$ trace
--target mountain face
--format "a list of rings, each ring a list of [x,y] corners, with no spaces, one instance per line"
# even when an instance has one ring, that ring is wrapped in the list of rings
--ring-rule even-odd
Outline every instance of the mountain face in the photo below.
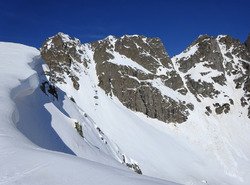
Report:
[[[65,75],[70,78],[75,89],[83,88],[79,83],[79,74],[78,65],[82,65],[88,69],[88,63],[94,62],[96,73],[98,77],[98,86],[102,88],[109,97],[116,96],[122,104],[133,111],[141,112],[150,117],[169,123],[183,123],[187,121],[190,114],[196,109],[202,109],[207,116],[214,112],[218,115],[230,113],[231,107],[240,102],[242,110],[248,109],[248,117],[250,117],[249,100],[250,93],[249,68],[250,55],[248,50],[249,48],[249,37],[244,46],[240,41],[229,36],[219,36],[215,38],[204,35],[195,40],[184,52],[170,59],[162,43],[159,38],[150,38],[136,35],[117,38],[110,36],[102,40],[87,44],[82,45],[78,39],[72,38],[62,33],[60,33],[55,36],[47,39],[41,48],[41,56],[48,65],[51,70],[51,81],[58,83],[65,83]],[[237,92],[240,97],[236,99],[233,92]],[[203,104],[204,100],[211,100],[208,104]]]
[[[242,107],[248,108],[248,117],[250,116],[249,107],[249,67],[250,56],[248,51],[244,44],[240,43],[240,41],[232,38],[229,36],[219,36],[215,38],[205,35],[200,37],[195,41],[181,54],[173,58],[181,75],[185,81],[186,86],[195,97],[198,102],[203,102],[205,97],[212,100],[214,105],[206,105],[207,112],[206,113],[208,116],[213,110],[217,114],[230,113],[230,107],[234,106],[234,102],[240,102]],[[239,99],[232,99],[236,96],[230,93],[232,90],[237,92],[237,94],[241,96]]]
[[[77,105],[72,97],[68,97],[69,91],[66,93],[59,88],[55,88],[54,84],[48,80],[47,67],[41,57],[39,51],[35,48],[18,44],[0,42],[0,68],[3,70],[0,74],[0,98],[1,100],[0,111],[0,184],[32,184],[36,185],[40,184],[59,184],[63,185],[72,184],[79,185],[81,184],[102,185],[118,184],[135,185],[139,184],[146,185],[156,184],[157,185],[176,185],[176,183],[136,174],[131,169],[140,174],[142,174],[136,162],[126,155],[115,142],[109,139],[90,117]]]
[[[103,141],[104,147],[96,141],[92,145],[113,151],[106,153],[117,161],[142,174],[164,179],[183,184],[234,184],[245,185],[250,180],[248,175],[250,154],[249,146],[250,140],[249,134],[250,130],[249,124],[250,112],[249,100],[250,96],[249,67],[250,62],[249,43],[249,36],[245,44],[227,35],[220,35],[215,38],[207,35],[200,36],[180,54],[170,58],[159,38],[148,38],[144,36],[134,35],[117,38],[113,36],[91,43],[83,44],[77,39],[62,33],[58,33],[44,42],[40,50],[42,59],[47,63],[43,67],[47,81],[42,82],[41,89],[45,89],[48,84],[46,93],[51,94],[60,102],[62,95],[55,93],[59,90],[65,93],[74,103],[91,121],[91,128],[95,125],[91,132],[87,131],[85,121],[72,115],[76,121],[79,134],[84,136],[88,135],[87,139],[98,132]],[[109,140],[107,146],[105,140]]]
[[[59,32],[57,35],[47,39],[40,50],[19,44],[0,42],[0,90],[0,184],[83,184],[100,185],[119,184],[140,185],[156,184],[163,185],[184,184],[188,185],[195,184],[247,185],[250,181],[249,171],[250,167],[249,86],[249,39],[243,44],[229,36],[210,37],[206,35],[200,36],[187,49],[177,56],[170,58],[159,38],[150,38],[136,35],[117,38],[110,36],[102,40],[82,45],[78,39]]]
[[[83,44],[78,40],[60,32],[44,42],[40,50],[19,44],[0,42],[0,101],[0,184],[75,184],[108,185],[112,184],[147,185],[172,185],[177,184],[194,185],[211,184],[234,185],[247,185],[250,181],[250,148],[249,103],[250,93],[249,66],[250,62],[249,45],[249,36],[245,44],[226,35],[220,35],[216,38],[205,35],[200,36],[184,51],[171,59],[159,38],[148,38],[144,36],[134,35],[117,38],[113,36],[91,43]]]
[[[63,40],[63,35],[58,43],[57,41],[62,34],[60,33],[44,43],[41,49],[41,54],[46,63],[58,74],[54,74],[57,82],[63,82],[61,75],[68,74],[70,77],[76,90],[79,90],[79,84],[77,81],[77,75],[70,74],[70,68],[72,59],[79,64],[82,63],[86,68],[92,57],[96,64],[96,71],[99,81],[98,85],[104,90],[106,94],[110,96],[114,95],[127,107],[132,110],[144,113],[148,116],[166,122],[183,123],[189,114],[188,110],[192,108],[192,104],[188,104],[179,101],[166,94],[162,94],[159,86],[164,86],[171,89],[177,93],[185,95],[187,91],[183,84],[181,77],[177,73],[161,41],[157,38],[150,39],[143,36],[125,36],[117,39],[111,36],[103,40],[84,45],[80,47],[79,42],[69,38]],[[86,56],[86,47],[91,49],[93,52],[92,56]],[[53,60],[53,56],[60,56],[58,60]]]
[[[250,32],[248,36],[248,37],[245,43],[245,44],[247,48],[249,52],[250,50]]]

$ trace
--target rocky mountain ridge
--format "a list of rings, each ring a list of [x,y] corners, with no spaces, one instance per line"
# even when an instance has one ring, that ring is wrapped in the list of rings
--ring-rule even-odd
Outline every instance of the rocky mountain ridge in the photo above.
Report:
[[[249,84],[249,39],[244,43],[225,35],[214,37],[203,35],[197,38],[186,50],[172,58],[169,57],[160,39],[136,35],[117,38],[110,36],[102,40],[91,43],[83,44],[77,39],[59,32],[57,35],[47,39],[40,50],[20,44],[0,42],[1,73],[0,94],[1,103],[0,146],[0,168],[1,174],[0,183],[15,184],[72,184],[118,184],[123,183],[133,185],[164,184],[169,185],[176,184],[195,185],[214,184],[237,185],[247,185],[250,181],[249,171],[250,167]]]
[[[217,100],[218,102],[214,101],[213,108],[214,106],[216,114],[228,113],[230,109],[230,105],[233,106],[235,101],[240,101],[243,107],[249,104],[249,82],[249,66],[250,56],[244,44],[240,43],[240,41],[229,36],[219,36],[215,38],[205,35],[199,37],[196,41],[191,44],[184,53],[174,57],[173,60],[177,63],[179,71],[182,75],[189,90],[196,98],[198,102],[204,101],[204,98],[209,98],[213,100]],[[233,90],[237,91],[241,95],[241,99],[231,99],[235,96],[229,92]],[[211,112],[210,106],[206,106],[207,112],[205,113]],[[248,118],[250,114],[248,105]],[[224,103],[217,103],[222,101],[224,98]],[[188,57],[184,56],[189,52]]]
[[[248,109],[248,117],[250,116],[249,99],[250,95],[249,72],[250,55],[248,49],[248,39],[244,45],[240,41],[229,36],[219,36],[215,38],[206,35],[202,35],[197,39],[182,53],[170,59],[162,43],[159,38],[148,38],[144,36],[133,35],[117,38],[110,36],[102,40],[87,44],[82,44],[77,38],[70,38],[67,34],[59,33],[55,36],[47,39],[41,47],[41,56],[50,68],[50,77],[53,83],[60,84],[67,83],[65,79],[69,78],[75,90],[83,88],[79,81],[82,65],[88,72],[88,66],[91,62],[95,63],[96,74],[98,78],[98,84],[105,92],[110,97],[114,96],[118,98],[123,105],[134,111],[141,112],[150,117],[169,123],[182,123],[188,120],[189,115],[196,109],[202,108],[204,113],[208,116],[213,113],[213,116],[229,113],[232,106],[240,103],[242,108],[239,112],[239,117],[241,113]],[[211,100],[210,103],[203,103],[206,99]],[[236,97],[231,92],[238,91]]]

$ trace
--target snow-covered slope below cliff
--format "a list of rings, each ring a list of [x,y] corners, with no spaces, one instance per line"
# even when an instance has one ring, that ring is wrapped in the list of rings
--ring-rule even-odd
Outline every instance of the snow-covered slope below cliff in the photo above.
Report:
[[[1,100],[0,111],[0,184],[142,184],[172,184],[176,183],[189,185],[194,184],[247,185],[250,181],[250,129],[248,115],[248,95],[247,86],[249,54],[240,42],[227,36],[219,36],[215,38],[207,36],[201,36],[182,53],[170,59],[160,39],[135,35],[118,38],[111,36],[96,42],[82,45],[78,39],[72,39],[66,34],[60,33],[55,36],[47,39],[40,51],[47,64],[41,58],[39,51],[31,47],[9,43],[0,43],[0,96]]]
[[[146,176],[138,175],[120,163],[119,152],[126,158],[126,162],[134,164],[132,160],[123,153],[116,144],[111,141],[95,127],[93,120],[88,117],[84,117],[81,113],[80,108],[67,98],[65,92],[58,90],[58,100],[50,94],[45,95],[42,89],[47,93],[47,86],[44,90],[42,86],[46,79],[42,67],[44,63],[40,58],[39,51],[34,48],[18,44],[0,42],[0,98],[1,102],[0,107],[0,184],[87,184],[91,185],[104,184],[170,184],[176,184]],[[81,122],[84,134],[82,138],[76,131],[75,126],[76,122]],[[104,138],[108,144],[103,143]]]
[[[248,115],[249,103],[247,99],[248,93],[243,87],[246,83],[249,70],[243,65],[250,63],[243,58],[250,54],[242,55],[246,48],[242,48],[242,44],[237,40],[225,35],[221,35],[216,38],[206,36],[201,36],[182,53],[172,58],[175,68],[178,72],[189,90],[187,94],[187,101],[194,103],[194,108],[185,124],[178,125],[178,134],[186,137],[189,142],[193,143],[207,153],[211,154],[210,158],[215,158],[222,167],[225,174],[237,180],[234,184],[249,184],[250,166],[249,160],[250,156],[250,150],[249,146],[250,142],[250,128]],[[212,52],[208,51],[204,54],[204,48],[212,48],[216,47]],[[191,91],[195,89],[191,89],[198,85],[198,91]],[[187,70],[182,66],[189,65]]]
[[[184,184],[198,184],[206,182],[210,184],[245,184],[249,183],[250,155],[250,150],[248,146],[250,142],[247,101],[243,101],[247,96],[245,89],[248,71],[245,65],[248,54],[245,47],[238,40],[224,36],[220,36],[216,39],[208,36],[201,36],[182,53],[170,60],[162,44],[158,38],[148,38],[136,35],[117,38],[110,36],[103,40],[88,44],[81,44],[62,32],[55,36],[47,39],[41,49],[42,55],[51,69],[47,71],[53,81],[69,97],[73,97],[77,105],[88,114],[110,140],[114,141],[125,154],[135,160],[144,174],[165,179]],[[162,122],[156,119],[165,120],[170,124]]]
[[[110,140],[114,141],[125,154],[137,162],[143,174],[186,184],[201,184],[206,182],[210,184],[247,184],[249,180],[249,171],[250,167],[249,158],[249,126],[246,108],[242,107],[240,98],[245,95],[243,89],[235,89],[233,80],[234,76],[226,75],[223,66],[218,62],[215,67],[209,57],[214,55],[207,53],[209,58],[195,58],[195,62],[186,61],[197,55],[197,50],[204,49],[196,43],[183,53],[169,61],[165,52],[161,58],[153,58],[151,53],[160,53],[156,47],[152,49],[150,43],[156,42],[155,46],[160,46],[159,39],[149,39],[137,36],[126,36],[117,39],[111,36],[101,41],[82,45],[71,40],[67,35],[61,33],[48,39],[43,45],[42,52],[49,58],[51,50],[58,61],[52,62],[56,59],[47,60],[52,63],[50,67],[53,71],[53,65],[58,64],[61,69],[55,72],[56,78],[53,80],[60,89],[75,100],[76,104],[87,113]],[[138,84],[152,85],[161,92],[157,95],[167,95],[166,101],[179,102],[177,103],[191,106],[187,120],[181,124],[172,123],[168,124],[148,117],[144,114],[128,109],[119,98],[130,95],[127,90],[137,91],[133,86],[134,81]],[[144,91],[146,89],[140,89],[141,97],[145,92],[149,97],[155,95]],[[176,78],[171,83],[163,83],[167,79]],[[207,43],[204,48],[217,47]],[[49,44],[58,41],[64,44],[53,45]],[[220,57],[224,57],[217,53],[213,59]],[[178,82],[182,82],[176,87],[171,85]],[[118,77],[126,80],[118,82]],[[133,100],[124,99],[133,104]],[[213,44],[217,44],[216,40],[212,39]],[[221,84],[226,77],[226,84]],[[203,42],[210,41],[206,37]],[[147,56],[140,61],[141,56]],[[119,90],[122,95],[118,98]],[[163,73],[159,75],[160,68]],[[175,108],[172,115],[176,114]],[[180,64],[185,66],[180,68]],[[219,45],[216,49],[220,50]],[[180,59],[183,63],[179,64]],[[179,91],[181,87],[183,91]]]

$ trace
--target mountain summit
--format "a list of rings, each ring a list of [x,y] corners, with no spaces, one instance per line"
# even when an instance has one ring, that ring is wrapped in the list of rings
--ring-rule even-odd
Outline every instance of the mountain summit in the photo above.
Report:
[[[13,43],[0,43],[0,81],[0,97],[1,101],[0,112],[0,184],[75,184],[108,185],[112,184],[147,185],[173,185],[177,184],[194,185],[210,184],[241,185],[250,184],[250,154],[250,121],[250,91],[249,68],[250,62],[249,39],[244,43],[227,35],[220,35],[215,38],[207,35],[201,35],[180,54],[170,58],[164,46],[159,38],[150,38],[138,35],[125,35],[119,38],[109,36],[102,40],[84,44],[77,39],[61,32],[45,41],[39,51],[35,48]]]
[[[196,40],[182,53],[170,59],[162,43],[159,38],[148,38],[144,36],[133,35],[117,38],[110,36],[102,40],[87,44],[81,45],[80,41],[62,33],[58,33],[57,35],[47,40],[43,45],[41,49],[41,55],[44,60],[50,67],[56,82],[60,83],[64,83],[65,75],[69,76],[76,91],[80,88],[77,66],[80,64],[87,68],[89,63],[93,61],[95,63],[96,74],[98,78],[98,86],[102,88],[108,96],[116,96],[123,105],[134,111],[141,112],[150,117],[155,118],[168,123],[182,123],[188,120],[188,116],[196,109],[202,108],[208,117],[213,111],[215,116],[224,113],[229,113],[231,108],[237,106],[234,102],[241,104],[243,113],[248,106],[249,96],[249,66],[250,56],[247,47],[248,40],[246,46],[239,41],[228,36],[219,36],[215,38],[203,35]],[[242,97],[239,99],[234,99],[235,93]],[[211,99],[210,103],[204,104],[205,99]],[[250,116],[250,109],[247,115]],[[90,50],[91,54],[86,52]]]
[[[77,105],[90,114],[90,116],[102,129],[113,140],[130,156],[137,161],[140,167],[145,174],[186,184],[190,176],[196,174],[196,180],[191,178],[190,182],[198,183],[197,179],[205,179],[213,184],[224,182],[228,184],[243,184],[246,180],[244,164],[249,159],[249,126],[250,108],[249,103],[250,93],[249,74],[250,54],[248,50],[248,40],[245,44],[227,35],[220,35],[215,38],[207,35],[201,35],[179,55],[170,58],[159,38],[149,38],[137,35],[125,35],[119,38],[113,36],[91,43],[81,44],[79,40],[59,32],[56,36],[47,39],[40,49],[42,58],[49,67],[48,71],[50,80],[59,88],[63,90],[68,96],[73,98]],[[203,161],[194,170],[190,170],[196,159],[192,157],[188,159],[190,148],[194,149],[197,160]],[[185,174],[184,181],[178,180],[179,176],[172,172],[184,165],[186,167],[180,173]],[[175,148],[176,144],[183,149],[182,158],[170,165],[173,158],[178,157],[180,151]],[[152,126],[157,128],[156,133],[165,132],[165,135],[154,135],[146,129]],[[168,137],[181,139],[175,142],[170,141]],[[205,156],[210,160],[204,161]],[[213,168],[220,169],[213,172]],[[213,177],[221,179],[216,181]],[[154,164],[153,168],[148,164]]]

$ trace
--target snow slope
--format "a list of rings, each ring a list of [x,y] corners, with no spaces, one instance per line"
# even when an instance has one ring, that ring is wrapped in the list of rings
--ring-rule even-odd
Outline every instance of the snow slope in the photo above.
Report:
[[[187,76],[196,81],[212,83],[215,89],[221,93],[212,98],[199,96],[202,101],[197,103],[196,98],[192,93],[188,92],[187,96],[188,96],[187,100],[193,103],[195,107],[200,107],[192,112],[186,124],[179,124],[178,133],[185,137],[189,142],[193,143],[207,153],[210,153],[210,159],[215,158],[222,167],[222,171],[229,177],[235,180],[233,181],[229,181],[225,184],[249,184],[250,176],[250,146],[249,148],[250,140],[250,127],[247,109],[243,107],[240,100],[245,94],[244,90],[239,88],[235,88],[236,85],[234,80],[241,75],[235,75],[225,74],[225,84],[214,83],[213,78],[224,74],[223,73],[209,67],[204,67],[210,62],[201,60],[202,62],[197,64],[185,73],[180,71],[178,60],[183,59],[186,63],[187,53],[191,53],[188,57],[194,54],[194,46],[189,47],[182,53],[172,58],[175,68],[178,72],[184,81],[187,81]],[[248,62],[236,55],[239,53],[231,51],[238,48],[232,45],[231,48],[227,49],[220,39],[227,36],[220,35],[215,39],[223,56],[223,61],[222,65],[226,68],[227,63],[231,63],[234,67],[238,66],[234,69],[246,70],[242,67],[242,62]],[[233,102],[229,114],[224,114],[218,115],[214,110],[208,117],[205,113],[205,106],[213,107],[217,103],[221,104],[229,102],[229,97]],[[227,57],[231,52],[233,59]],[[203,40],[204,43],[207,40]]]
[[[0,184],[125,184],[175,184],[168,181],[189,185],[193,184],[248,185],[250,180],[250,146],[250,128],[247,117],[247,111],[241,107],[239,99],[244,93],[241,89],[235,90],[232,76],[226,76],[229,83],[225,86],[215,84],[215,88],[225,92],[215,98],[198,97],[203,100],[199,103],[194,95],[189,90],[185,96],[163,85],[159,78],[147,81],[175,100],[193,102],[195,109],[191,113],[186,122],[182,124],[166,124],[158,120],[149,118],[142,114],[128,109],[113,95],[107,95],[98,85],[98,78],[91,44],[77,45],[81,52],[81,59],[87,61],[87,67],[72,59],[70,69],[70,74],[79,77],[80,89],[76,90],[71,79],[66,73],[60,74],[66,83],[56,83],[58,99],[49,93],[48,74],[48,66],[40,59],[39,50],[22,45],[7,43],[0,43],[0,68],[2,72],[0,76],[1,117],[0,134]],[[172,59],[174,68],[184,81],[186,75],[195,80],[200,79],[207,82],[212,82],[211,78],[220,75],[218,71],[207,68],[200,64],[184,73],[179,70],[177,59],[188,59],[198,51],[199,47],[195,45]],[[225,95],[232,95],[234,103],[229,114],[216,115],[214,111],[207,117],[204,107],[218,102],[223,103],[229,99]],[[107,61],[119,65],[124,65],[150,73],[142,66],[126,57],[114,53],[114,59]],[[126,163],[138,165],[144,175],[138,175],[126,167]],[[83,138],[79,135],[74,127],[76,122],[82,126]],[[67,35],[60,33],[66,42],[72,42]],[[226,55],[223,45],[219,43],[222,53]],[[162,70],[159,74],[163,73],[169,69],[159,66]],[[45,92],[40,88],[45,84]],[[226,57],[224,63],[228,62]],[[155,178],[166,179],[161,180]]]
[[[0,109],[0,184],[91,184],[89,185],[101,184],[176,184],[170,182],[152,178],[146,176],[138,175],[114,159],[115,152],[111,155],[111,149],[114,144],[107,147],[99,142],[100,138],[95,137],[96,133],[90,125],[94,123],[90,119],[81,121],[86,124],[85,128],[90,130],[86,133],[86,139],[79,136],[74,127],[75,119],[84,119],[80,115],[78,108],[68,99],[64,92],[59,92],[60,99],[55,102],[51,96],[46,96],[40,89],[39,85],[43,80],[44,75],[42,69],[43,62],[40,58],[39,51],[34,48],[18,44],[0,42],[0,98],[1,102]],[[88,132],[93,138],[89,139]],[[73,119],[70,115],[74,116]]]
[[[94,54],[90,44],[85,44],[78,47],[82,52],[80,56],[88,62],[88,68],[78,64],[77,61],[72,60],[71,73],[79,77],[80,89],[75,91],[71,79],[64,73],[62,76],[66,83],[57,83],[57,86],[70,97],[73,97],[78,106],[87,113],[110,140],[114,141],[125,154],[135,160],[141,169],[143,174],[168,180],[184,184],[203,184],[246,185],[250,180],[250,165],[249,161],[250,155],[250,150],[249,145],[250,141],[247,111],[240,106],[240,97],[244,93],[242,89],[236,90],[233,85],[229,83],[225,88],[215,83],[216,89],[222,90],[227,94],[233,97],[235,104],[230,111],[230,115],[216,115],[214,111],[209,117],[205,114],[204,106],[211,105],[217,102],[222,103],[229,98],[223,97],[223,93],[215,99],[203,97],[201,102],[198,102],[195,96],[189,91],[186,96],[172,91],[164,86],[158,79],[152,81],[153,85],[158,87],[164,93],[175,99],[189,102],[194,104],[195,110],[191,112],[187,122],[177,125],[164,123],[155,119],[151,119],[140,113],[134,112],[128,109],[113,95],[107,95],[98,85],[98,78],[96,74],[96,65],[93,58]],[[186,75],[190,75],[192,79],[200,78],[205,81],[211,82],[211,77],[220,75],[219,71],[213,70],[209,71],[201,65],[198,65],[184,74],[178,70],[177,59],[182,58],[187,59],[197,51],[199,46],[195,45],[172,59],[174,68],[184,80]],[[120,65],[127,65],[143,71],[139,64],[134,65],[134,62],[127,58],[122,56],[117,57],[117,53],[113,53],[114,59],[107,61]],[[205,76],[201,76],[200,72],[209,73]],[[77,70],[73,67],[77,66]]]

